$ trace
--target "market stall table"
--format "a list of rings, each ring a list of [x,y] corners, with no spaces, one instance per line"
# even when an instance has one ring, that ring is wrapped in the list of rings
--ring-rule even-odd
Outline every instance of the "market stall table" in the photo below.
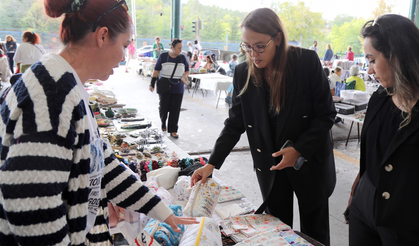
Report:
[[[199,89],[204,90],[208,90],[213,91],[217,96],[217,92],[218,94],[216,108],[218,108],[218,104],[220,99],[221,93],[221,91],[227,91],[229,86],[233,83],[233,78],[231,77],[219,74],[214,74],[209,73],[205,74],[195,74],[189,75],[190,78],[195,79],[196,79],[196,84],[192,94],[192,98],[195,92]]]
[[[364,122],[364,118],[357,118],[356,119],[355,114],[346,115],[337,113],[336,117],[340,117],[341,119],[351,121],[351,125],[350,128],[346,142],[345,146],[347,146],[351,132],[354,122],[358,123],[357,124],[358,136],[358,143],[360,140],[360,129],[359,125],[361,124],[362,126]]]

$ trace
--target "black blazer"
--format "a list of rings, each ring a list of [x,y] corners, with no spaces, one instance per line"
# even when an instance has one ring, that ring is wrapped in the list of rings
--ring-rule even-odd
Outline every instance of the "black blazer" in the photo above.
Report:
[[[419,233],[419,162],[418,158],[419,146],[419,118],[418,111],[416,111],[410,123],[397,132],[386,153],[381,164],[379,176],[379,183],[377,188],[375,217],[377,226],[382,226]],[[383,87],[380,87],[372,96],[369,103],[363,128],[361,138],[360,177],[364,174],[367,164],[364,157],[369,154],[365,152],[365,135],[372,121],[376,115],[380,113],[381,108],[386,99],[387,94]],[[418,104],[414,107],[418,110]]]
[[[274,159],[271,154],[279,150],[288,139],[292,141],[296,150],[300,152],[307,161],[300,170],[296,171],[292,168],[287,168],[283,170],[287,174],[300,203],[315,207],[320,204],[332,194],[336,181],[336,177],[332,146],[329,131],[333,124],[336,113],[327,78],[324,73],[317,54],[313,51],[297,48],[295,48],[294,56],[297,60],[294,66],[292,79],[287,84],[287,88],[285,106],[277,117],[276,136],[271,135],[269,119],[269,112],[263,87],[257,87],[250,81],[247,91],[241,96],[237,97],[247,81],[248,67],[246,62],[240,64],[235,68],[234,79],[233,105],[229,112],[229,116],[210,156],[209,163],[219,169],[227,156],[238,141],[242,133],[247,133],[255,170],[260,175],[264,175],[263,182],[259,182],[263,197],[265,201],[270,194],[276,171],[269,171],[270,167],[279,163],[282,157]]]

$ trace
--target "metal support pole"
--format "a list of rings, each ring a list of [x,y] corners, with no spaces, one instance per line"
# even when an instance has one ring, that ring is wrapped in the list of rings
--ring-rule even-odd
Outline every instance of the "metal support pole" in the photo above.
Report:
[[[172,29],[173,31],[171,39],[172,38],[181,38],[181,32],[180,28],[181,24],[181,0],[173,0],[172,3]]]
[[[133,25],[133,35],[135,39],[135,41],[136,43],[137,33],[136,16],[135,1],[136,0],[131,0],[131,9],[132,13],[131,13]],[[135,47],[137,47],[136,45],[135,43]]]

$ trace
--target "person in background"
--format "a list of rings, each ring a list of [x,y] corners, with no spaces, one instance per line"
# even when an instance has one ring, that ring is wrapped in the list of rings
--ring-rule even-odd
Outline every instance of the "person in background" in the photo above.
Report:
[[[190,68],[195,68],[196,65],[199,61],[200,63],[199,56],[196,54],[198,53],[194,53],[191,60],[190,64]]]
[[[0,42],[0,48],[4,53],[5,55],[7,52],[7,51],[4,43]]]
[[[315,51],[317,53],[318,53],[317,42],[318,41],[314,41],[312,47],[311,45],[309,49]]]
[[[129,63],[131,60],[135,60],[135,54],[136,50],[134,44],[134,39],[131,39],[131,43],[130,44],[127,48],[128,55],[128,59],[125,65],[125,72],[128,73],[128,70],[129,66],[128,68]]]
[[[194,43],[194,48],[197,52],[199,55],[202,50],[202,46],[198,43],[198,40],[195,40]]]
[[[239,50],[240,52],[238,56],[238,64],[242,63],[242,62],[246,61],[246,53],[240,46]]]
[[[360,156],[360,169],[350,192],[349,205],[349,246],[379,246],[418,245],[419,219],[419,202],[417,198],[419,183],[419,162],[417,161],[419,141],[419,28],[411,20],[401,15],[385,14],[365,23],[361,31],[361,36],[364,40],[364,53],[369,62],[368,74],[374,74],[381,85],[372,95],[369,101],[361,135]]]
[[[204,67],[207,71],[208,72],[215,72],[216,68],[216,66],[211,56],[209,55],[207,55],[206,58],[206,63]]]
[[[349,76],[346,80],[346,83],[351,83],[349,82],[355,81],[355,90],[364,91],[366,91],[365,83],[363,79],[359,77],[358,77],[360,69],[359,70],[359,66],[355,65],[352,65],[350,69],[350,78]]]
[[[188,61],[189,66],[190,68],[190,65],[192,57],[192,53],[189,51],[188,51],[186,56]]]
[[[330,64],[333,57],[333,51],[330,44],[327,44],[326,49],[326,51],[323,57],[323,62],[324,62],[326,66]]]
[[[149,88],[150,92],[154,92],[155,85],[158,78],[159,72],[161,77],[168,78],[171,84],[171,92],[164,94],[159,93],[158,88],[157,84],[157,92],[160,100],[159,105],[159,111],[161,122],[161,128],[164,133],[167,130],[170,134],[170,136],[176,139],[179,138],[178,131],[178,124],[183,96],[184,90],[184,84],[181,80],[182,77],[188,78],[189,72],[189,65],[185,56],[181,54],[182,48],[183,48],[182,41],[176,38],[171,42],[171,51],[163,53],[160,55],[156,63]],[[173,77],[171,80],[170,78],[173,72]],[[175,63],[178,63],[176,67]],[[168,125],[167,122],[167,117],[168,119]],[[176,70],[174,72],[175,66]]]
[[[190,41],[187,42],[187,43],[189,51],[190,52],[193,54],[194,54],[194,47]]]
[[[229,116],[224,123],[224,127],[215,144],[207,165],[195,171],[191,180],[193,186],[200,180],[205,181],[215,168],[219,169],[244,132],[246,132],[253,160],[253,164],[264,202],[256,212],[271,214],[292,227],[293,223],[294,192],[298,200],[301,228],[302,232],[326,245],[330,245],[329,206],[328,200],[334,189],[336,181],[336,174],[332,144],[329,131],[333,124],[336,113],[328,82],[317,54],[310,50],[288,45],[286,30],[277,14],[269,8],[261,8],[252,11],[245,17],[241,25],[242,37],[241,48],[247,52],[247,61],[239,64],[235,69],[233,81],[234,88]]]
[[[342,72],[342,68],[338,66],[336,66],[333,73],[333,70],[332,72],[329,77],[329,78],[331,82],[334,86],[335,88],[336,86],[336,82],[341,82],[342,80],[340,76],[341,76]]]
[[[9,35],[7,35],[6,38],[6,42],[5,46],[6,48],[9,65],[12,74],[14,74],[14,57],[17,47],[16,41],[13,36]]]
[[[0,81],[3,82],[7,82],[9,81],[9,77],[12,75],[9,67],[8,60],[8,59],[3,50],[0,49]]]
[[[238,56],[236,54],[232,54],[231,57],[231,61],[229,63],[229,70],[227,74],[228,74],[228,76],[232,77],[234,74],[235,67],[237,66],[237,62]]]
[[[89,96],[83,85],[88,79],[106,80],[125,58],[125,49],[130,44],[133,31],[132,24],[125,1],[109,0],[99,0],[81,1],[74,5],[74,0],[44,0],[45,13],[52,18],[60,18],[63,14],[59,36],[64,46],[58,54],[46,54],[27,71],[20,78],[9,92],[1,108],[0,135],[1,139],[0,194],[0,245],[113,245],[108,223],[108,201],[120,207],[144,214],[167,223],[177,232],[181,231],[177,224],[196,223],[196,219],[176,217],[171,210],[154,192],[150,190],[123,164],[114,155],[111,146],[106,144],[101,137],[89,103]],[[23,36],[34,43],[34,33],[28,36]]]
[[[349,46],[347,47],[347,51],[345,59],[348,59],[350,61],[354,61],[354,52],[352,52],[352,48],[353,47]]]
[[[334,83],[332,83],[329,77],[330,75],[330,70],[329,68],[325,66],[324,68],[323,66],[323,69],[325,73],[328,78],[329,85],[332,96],[335,96],[335,87],[336,87]]]
[[[41,40],[40,36],[36,32],[25,31],[22,36],[22,42],[17,49],[14,58],[14,60],[20,68],[20,73],[24,73],[30,66],[36,62],[46,53],[44,49],[40,44]]]
[[[160,38],[157,36],[155,39],[155,43],[153,45],[153,58],[158,58],[163,51],[164,53],[164,47],[162,43],[160,42]]]

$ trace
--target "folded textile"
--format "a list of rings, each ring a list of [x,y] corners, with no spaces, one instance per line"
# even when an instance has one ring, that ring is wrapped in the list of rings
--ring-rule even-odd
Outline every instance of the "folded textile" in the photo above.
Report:
[[[221,234],[217,222],[210,218],[203,217],[196,219],[200,221],[200,224],[195,224],[189,225],[185,231],[181,240],[178,246],[197,246],[195,245],[204,246],[222,246]]]
[[[229,201],[238,200],[245,197],[241,191],[237,189],[235,189],[230,186],[225,186],[221,191],[220,195],[218,199],[218,203],[228,202]]]
[[[242,215],[256,211],[255,210],[255,208],[253,204],[249,203],[243,203],[239,204],[235,203],[233,204],[221,207],[216,207],[215,212],[219,215],[221,219],[225,220],[232,216]]]

